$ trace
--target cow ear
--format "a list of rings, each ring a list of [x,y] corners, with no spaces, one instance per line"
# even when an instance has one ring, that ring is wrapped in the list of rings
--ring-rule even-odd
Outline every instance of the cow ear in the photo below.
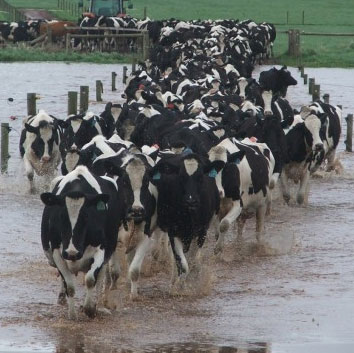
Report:
[[[123,169],[115,165],[113,161],[108,160],[104,162],[104,168],[108,174],[113,175],[117,175],[115,176],[121,177],[123,174]]]
[[[325,124],[327,121],[327,114],[325,113],[320,113],[322,114],[317,114],[317,115],[321,121],[321,124]]]
[[[107,112],[111,112],[112,104],[112,102],[108,102],[105,107],[105,111]]]
[[[239,151],[234,153],[233,153],[228,156],[228,162],[234,164],[239,164],[245,155],[246,152],[244,151]]]
[[[90,194],[89,195],[85,195],[87,205],[96,207],[98,211],[103,211],[107,209],[107,204],[110,198],[110,195],[108,194],[102,193],[104,194],[98,194],[94,195]]]
[[[57,121],[59,126],[64,129],[68,128],[70,126],[70,122],[63,120],[58,119]]]
[[[208,174],[209,177],[211,177],[215,178],[218,173],[224,168],[225,164],[225,162],[220,160],[215,160],[217,161],[210,162],[206,165],[205,165],[203,169],[205,174]]]
[[[48,192],[40,194],[40,197],[43,203],[48,206],[57,206],[62,205],[63,201],[61,197],[49,192]]]
[[[29,132],[34,134],[38,134],[39,131],[39,127],[33,127],[32,125],[25,123],[25,129]]]

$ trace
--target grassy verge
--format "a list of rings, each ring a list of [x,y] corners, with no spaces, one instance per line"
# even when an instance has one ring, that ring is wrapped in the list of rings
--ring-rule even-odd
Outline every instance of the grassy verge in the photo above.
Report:
[[[129,63],[133,62],[134,55],[123,55],[115,53],[81,53],[75,52],[67,53],[64,51],[48,51],[47,49],[35,48],[17,48],[12,48],[0,49],[0,62],[11,62],[26,61],[30,62],[37,61],[52,61],[75,62],[84,62],[102,64]]]
[[[134,8],[129,10],[129,14],[135,17],[142,18],[146,6],[148,17],[155,19],[159,19],[175,17],[180,19],[237,18],[241,20],[251,18],[258,22],[265,21],[275,23],[278,32],[287,30],[291,28],[314,32],[343,33],[354,33],[354,13],[352,1],[344,0],[322,0],[319,7],[319,0],[274,0],[270,1],[258,0],[217,0],[196,0],[192,1],[188,0],[171,1],[161,0],[132,0]],[[275,61],[289,65],[304,65],[308,67],[354,67],[354,37],[319,37],[301,36],[302,57],[297,60],[287,56],[288,38],[286,34],[278,33],[274,48]],[[22,8],[28,7],[49,9],[57,18],[75,20],[71,15],[57,8],[57,0],[41,0],[31,1],[29,6],[29,0],[6,0],[13,5]],[[109,54],[89,54],[90,60],[86,54],[76,54],[74,60],[96,62],[103,62],[107,60],[116,60],[109,58]],[[67,60],[62,58],[67,54],[53,53],[49,55],[54,58],[44,60]],[[23,58],[16,54],[12,55],[20,60],[27,60],[26,54]],[[299,25],[304,19],[305,25]],[[84,0],[85,6],[89,0]],[[1,61],[4,54],[0,57]]]

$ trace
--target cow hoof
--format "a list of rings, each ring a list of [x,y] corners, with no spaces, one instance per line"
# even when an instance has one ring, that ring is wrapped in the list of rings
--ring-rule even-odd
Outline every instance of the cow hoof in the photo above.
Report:
[[[95,305],[92,305],[88,306],[84,306],[84,313],[90,318],[94,318],[96,315],[96,307]]]
[[[221,245],[216,244],[215,248],[214,249],[214,255],[217,255],[221,253],[223,249]]]
[[[99,308],[98,310],[97,308],[97,313],[99,313],[103,315],[112,315],[112,314],[111,310],[110,310],[106,308]]]
[[[297,195],[297,202],[300,206],[301,205],[304,203],[304,195]]]
[[[57,302],[59,305],[66,305],[67,301],[66,298],[66,294],[64,293],[59,293],[58,299]]]
[[[220,233],[222,233],[226,232],[229,228],[230,224],[228,220],[227,219],[223,219],[220,224],[219,229]]]
[[[78,319],[77,314],[75,311],[71,311],[73,312],[69,312],[69,320],[77,321],[76,320]]]
[[[133,301],[137,301],[139,297],[137,293],[130,293],[130,300]]]
[[[289,204],[290,200],[290,195],[285,194],[284,196],[283,194],[283,198],[286,203]]]

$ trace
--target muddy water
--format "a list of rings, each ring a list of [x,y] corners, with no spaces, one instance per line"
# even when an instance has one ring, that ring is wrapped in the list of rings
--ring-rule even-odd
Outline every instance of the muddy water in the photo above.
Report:
[[[107,90],[102,97],[106,100],[119,100],[119,92],[109,92],[111,71],[122,72],[119,65],[42,64],[0,64],[0,78],[9,84],[0,86],[1,122],[8,121],[11,114],[20,118],[12,122],[9,175],[0,177],[0,352],[240,352],[248,351],[280,353],[354,351],[353,327],[354,323],[354,271],[352,231],[354,225],[352,193],[354,182],[354,157],[341,151],[341,161],[345,169],[342,175],[331,174],[312,181],[308,208],[294,206],[285,207],[279,199],[275,201],[272,215],[266,222],[267,230],[260,248],[255,245],[254,222],[247,222],[244,243],[235,245],[233,237],[234,230],[230,232],[224,255],[221,259],[212,255],[213,240],[210,236],[204,253],[205,270],[204,277],[194,283],[200,290],[192,295],[171,296],[169,289],[169,266],[155,264],[148,258],[140,285],[141,298],[135,302],[130,301],[125,278],[121,279],[119,289],[109,294],[111,313],[99,313],[96,319],[89,320],[79,311],[79,322],[68,322],[66,309],[56,304],[59,285],[55,271],[47,266],[40,244],[40,223],[42,206],[37,195],[27,195],[17,148],[21,119],[26,113],[26,92],[38,92],[42,98],[38,102],[38,106],[61,118],[66,116],[66,92],[89,83],[93,97],[95,79],[102,79]],[[330,93],[333,104],[343,104],[345,115],[354,111],[353,91],[354,71],[316,69],[313,73],[323,90]],[[289,90],[288,99],[296,108],[310,101],[306,86],[300,85]],[[83,302],[82,277],[77,278],[78,289],[76,303],[77,309]],[[90,110],[101,112],[105,104],[91,104]],[[347,86],[345,90],[331,84],[328,78]],[[9,97],[16,98],[12,104],[5,101]],[[300,80],[298,72],[294,69],[294,75]],[[339,150],[344,150],[342,141]]]

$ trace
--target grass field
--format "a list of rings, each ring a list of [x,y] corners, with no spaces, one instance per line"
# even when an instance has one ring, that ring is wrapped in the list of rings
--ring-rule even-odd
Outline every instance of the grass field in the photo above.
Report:
[[[147,7],[147,15],[153,19],[175,18],[184,19],[201,19],[236,18],[241,20],[251,18],[258,22],[265,21],[275,23],[278,31],[285,31],[291,28],[298,28],[305,31],[328,33],[354,33],[354,5],[352,0],[300,0],[296,1],[290,0],[195,0],[180,0],[176,1],[166,0],[132,0],[134,7],[128,13],[135,17],[143,17],[144,7]],[[354,37],[325,37],[301,36],[302,63],[306,66],[354,67]],[[58,0],[6,0],[12,5],[23,8],[43,8],[48,9],[59,18],[73,19],[71,15],[62,11],[57,11]],[[288,43],[287,35],[279,33],[274,48],[274,53],[277,60],[286,64],[300,64],[286,55]],[[303,14],[305,26],[303,25]]]

